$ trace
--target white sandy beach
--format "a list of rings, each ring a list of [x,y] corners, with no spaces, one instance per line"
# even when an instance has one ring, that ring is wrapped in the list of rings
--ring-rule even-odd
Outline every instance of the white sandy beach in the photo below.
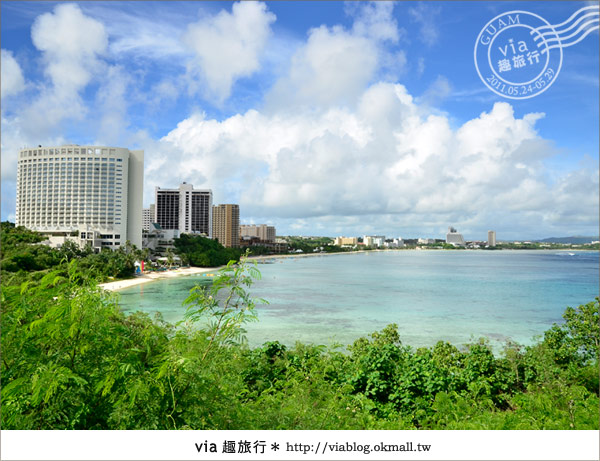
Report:
[[[182,268],[158,272],[149,272],[134,278],[99,284],[98,286],[109,291],[114,291],[154,281],[160,279],[170,278],[184,276],[195,275],[205,273],[213,274],[220,270],[223,266],[219,267],[209,268],[194,267]],[[337,254],[351,254],[362,253],[365,251],[361,250],[360,251],[335,253],[306,253],[275,255],[270,255],[250,256],[249,261],[256,260],[280,259],[289,258],[298,258],[316,256],[325,256]]]
[[[204,273],[215,273],[222,267],[210,268],[190,267],[188,268],[181,268],[158,272],[149,272],[131,279],[122,280],[100,284],[98,286],[110,291],[114,291],[142,284],[154,281],[160,279],[201,274]]]

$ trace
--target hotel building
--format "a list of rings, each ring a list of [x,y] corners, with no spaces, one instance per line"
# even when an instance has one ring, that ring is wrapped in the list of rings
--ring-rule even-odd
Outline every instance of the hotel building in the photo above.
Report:
[[[455,246],[465,246],[466,244],[464,239],[461,233],[457,233],[459,232],[453,227],[449,227],[448,229],[448,233],[446,235],[446,243],[451,244]]]
[[[495,247],[496,245],[496,232],[492,230],[488,231],[488,246],[491,247]]]
[[[163,189],[156,186],[155,193],[155,205],[154,222],[158,223],[163,230],[177,230],[181,233],[194,233],[203,234],[210,238],[212,235],[212,217],[211,213],[212,203],[212,190],[208,189],[194,189],[192,184],[188,184],[184,182],[180,185],[178,189]]]
[[[103,247],[117,248],[128,241],[142,248],[142,206],[144,150],[130,150],[123,148],[100,146],[63,145],[54,147],[27,148],[20,150],[18,157],[16,211],[16,225],[48,235],[51,245],[60,245],[68,238],[82,245],[90,244],[95,250]]]
[[[150,231],[151,227],[151,225],[154,221],[155,211],[155,206],[156,205],[152,204],[148,207],[150,208],[144,208],[143,210],[142,221],[142,229],[146,231]]]
[[[343,246],[348,245],[353,246],[358,244],[358,238],[356,237],[349,237],[339,236],[334,239],[334,245],[341,246]]]
[[[370,247],[383,247],[384,245],[385,240],[385,236],[366,236],[366,234],[363,238],[363,242],[365,246]]]
[[[217,206],[212,206],[212,215],[213,229],[212,234],[215,239],[225,247],[240,247],[239,205],[235,204],[222,204]]]

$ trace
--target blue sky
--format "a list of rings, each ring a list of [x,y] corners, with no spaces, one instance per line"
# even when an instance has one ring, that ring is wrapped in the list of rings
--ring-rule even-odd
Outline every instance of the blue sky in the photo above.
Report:
[[[443,237],[449,224],[458,228],[469,239],[486,239],[487,229],[495,229],[500,240],[598,233],[599,59],[597,30],[563,52],[562,69],[547,91],[526,100],[505,99],[489,90],[478,77],[473,58],[475,42],[485,24],[500,13],[515,10],[533,12],[555,26],[592,2],[247,2],[1,2],[2,91],[2,219],[14,219],[17,151],[23,146],[66,143],[111,145],[145,149],[144,206],[153,202],[154,186],[175,187],[182,181],[213,190],[215,203],[239,203],[242,222],[275,224],[279,235],[359,235],[376,233],[396,237]]]

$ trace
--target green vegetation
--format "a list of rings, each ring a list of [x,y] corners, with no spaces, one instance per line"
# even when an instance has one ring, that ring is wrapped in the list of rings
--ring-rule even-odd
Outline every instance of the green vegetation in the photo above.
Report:
[[[535,346],[508,345],[501,357],[495,357],[484,339],[461,351],[447,342],[415,350],[401,343],[395,324],[356,342],[346,349],[300,344],[290,349],[275,341],[251,350],[244,343],[244,323],[255,320],[254,301],[247,291],[253,279],[260,276],[256,268],[244,262],[236,266],[228,264],[209,289],[194,288],[186,302],[188,310],[184,320],[174,326],[138,313],[127,316],[120,312],[117,297],[98,288],[74,258],[65,266],[36,277],[33,271],[27,281],[18,285],[2,282],[1,424],[4,429],[503,429],[598,429],[598,357],[599,353],[598,300],[565,312],[565,324],[553,326]]]
[[[226,248],[217,241],[212,239],[196,235],[183,234],[178,238],[174,239],[174,245],[178,254],[192,266],[203,267],[215,267],[225,265],[231,260],[238,261],[243,253],[243,250],[236,248]]]
[[[351,251],[351,249],[333,245],[333,239],[326,237],[307,237],[289,236],[284,238],[288,245],[288,253],[296,253],[300,251],[303,253],[328,252],[328,253],[335,252],[342,252]]]
[[[118,296],[96,287],[107,271],[122,273],[137,250],[128,246],[121,251],[92,254],[69,244],[56,251],[39,244],[37,234],[2,224],[1,346],[1,424],[3,429],[478,429],[598,429],[600,332],[597,300],[565,311],[563,324],[553,326],[531,347],[508,343],[501,356],[494,356],[488,343],[482,339],[462,349],[441,341],[433,347],[414,349],[402,343],[395,324],[360,340],[346,348],[299,344],[289,348],[275,341],[250,350],[244,342],[244,324],[257,319],[249,287],[261,273],[242,259],[240,264],[229,263],[207,288],[195,287],[186,301],[187,311],[184,320],[175,326],[139,313],[126,316],[119,309]],[[193,258],[209,258],[223,250],[196,238],[180,240],[181,251]]]
[[[600,244],[596,243],[573,244],[569,243],[539,242],[499,242],[496,247],[492,247],[491,249],[505,249],[518,250],[522,249],[529,250],[566,250],[570,249],[591,251],[600,249]]]
[[[78,259],[78,266],[81,271],[98,282],[102,282],[112,278],[128,278],[134,275],[135,268],[134,264],[136,260],[142,259],[143,252],[127,242],[125,246],[116,250],[104,249],[98,253],[94,253],[90,246],[83,249],[71,241],[67,241],[59,250],[40,243],[46,239],[38,233],[19,227],[9,222],[2,222],[0,232],[0,262],[2,279],[3,283],[16,284],[31,279],[38,280],[52,270],[58,270],[62,276],[66,276],[68,263],[74,259]]]

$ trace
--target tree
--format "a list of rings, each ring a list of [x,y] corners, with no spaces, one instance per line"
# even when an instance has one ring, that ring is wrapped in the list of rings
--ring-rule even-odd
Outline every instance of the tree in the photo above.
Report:
[[[168,267],[171,268],[175,263],[174,254],[172,249],[171,248],[167,248],[166,252],[167,262]]]
[[[260,279],[260,273],[255,265],[250,265],[244,258],[237,266],[233,260],[228,263],[226,267],[219,271],[210,288],[198,285],[191,289],[190,294],[184,302],[188,307],[183,321],[190,321],[194,323],[208,321],[208,332],[209,342],[201,358],[204,360],[215,342],[222,344],[228,344],[234,341],[241,341],[245,332],[243,328],[244,323],[257,320],[254,309],[257,302],[266,303],[264,299],[253,299],[247,290],[252,284],[254,279]]]

